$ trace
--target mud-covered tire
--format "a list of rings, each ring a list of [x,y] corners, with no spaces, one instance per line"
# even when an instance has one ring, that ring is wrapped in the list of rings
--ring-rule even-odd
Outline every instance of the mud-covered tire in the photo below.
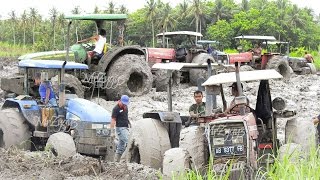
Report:
[[[140,96],[147,93],[151,90],[152,86],[153,77],[152,76],[151,70],[147,63],[142,55],[129,54],[125,54],[119,58],[109,66],[106,73],[107,77],[108,84],[111,80],[113,81],[112,85],[108,85],[106,88],[106,92],[108,99],[113,100],[118,100],[121,96],[121,95],[125,94],[129,96]]]
[[[141,120],[137,121],[131,130],[127,147],[122,157],[121,161],[124,161],[132,163],[136,163],[146,165],[156,169],[162,169],[163,156],[166,151],[171,148],[169,137],[168,133],[165,127],[160,120],[148,118]]]
[[[310,69],[310,73],[312,74],[316,74],[317,72],[315,65],[312,63],[307,63],[307,65]]]
[[[207,79],[208,74],[207,69],[191,69],[190,68],[189,73],[190,84],[194,86],[195,85],[197,85],[197,81],[200,77],[201,78]],[[201,53],[199,54],[193,58],[192,63],[203,64],[203,63],[207,63],[208,58],[209,60],[210,58],[211,62],[215,62],[214,58],[209,54],[205,53]]]
[[[59,132],[51,135],[50,136],[46,144],[46,150],[50,150],[55,156],[68,158],[71,157],[76,154],[76,147],[72,137],[68,134],[63,132]]]
[[[186,171],[191,169],[191,163],[192,165],[191,157],[187,150],[183,148],[174,148],[167,150],[164,155],[163,164],[163,175],[167,178],[173,179],[173,177],[179,177]]]
[[[10,146],[14,146],[22,149],[29,150],[31,149],[31,143],[30,136],[31,138],[31,133],[28,126],[26,121],[25,120],[22,116],[17,108],[11,108],[7,109],[4,109],[0,111],[0,147],[5,148],[9,148]]]
[[[240,66],[240,71],[253,71],[254,70],[253,67],[252,67],[248,65],[244,65]]]
[[[307,153],[311,148],[311,147],[316,145],[317,143],[318,137],[318,133],[315,127],[311,121],[302,120],[300,121],[296,119],[291,119],[287,121],[285,128],[285,143],[293,143],[300,144],[304,149]]]
[[[301,145],[299,144],[293,143],[289,143],[281,146],[278,150],[278,158],[280,161],[281,162],[285,161],[285,159],[289,159],[292,163],[292,161],[297,161],[301,156],[302,158],[303,149]]]
[[[162,92],[167,91],[168,86],[169,82],[169,79],[167,74],[167,70],[162,70],[158,69],[154,74],[153,79],[154,88],[155,87],[157,92]],[[174,87],[178,87],[180,83],[180,75],[179,71],[173,71],[172,74],[172,81],[171,85]]]
[[[205,129],[198,126],[191,126],[181,130],[180,135],[179,147],[181,148],[185,148],[189,153],[191,155],[191,159],[193,163],[193,168],[195,169],[199,169],[201,168],[208,163],[207,160],[206,153],[207,155],[207,147],[205,141],[205,137],[204,130]]]
[[[291,74],[290,69],[290,67],[287,60],[284,57],[280,56],[273,56],[268,62],[266,66],[266,69],[274,69],[280,73],[283,77],[283,78],[287,80],[290,79]]]
[[[65,89],[70,91],[72,95],[73,94],[76,94],[79,98],[83,98],[84,96],[84,87],[82,85],[81,81],[76,77],[70,74],[65,74],[65,80],[66,84]],[[57,75],[53,77],[52,76],[51,80],[54,91],[57,94],[59,92],[58,81],[58,75]]]

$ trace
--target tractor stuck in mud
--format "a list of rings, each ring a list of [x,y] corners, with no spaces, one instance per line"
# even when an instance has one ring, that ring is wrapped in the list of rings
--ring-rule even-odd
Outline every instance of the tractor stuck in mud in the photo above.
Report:
[[[125,20],[128,18],[126,14],[75,14],[65,16],[65,19],[69,20],[68,29],[67,48],[70,44],[70,28],[73,22],[78,20],[91,21],[95,22],[95,30],[97,34],[104,26],[107,20],[116,22],[117,28],[119,30],[116,45],[105,44],[104,53],[102,57],[94,56],[89,62],[87,52],[94,50],[94,45],[90,43],[75,44],[63,51],[57,51],[41,52],[29,54],[19,57],[19,60],[30,59],[59,59],[86,64],[89,66],[89,70],[80,74],[69,73],[66,77],[66,81],[74,82],[67,85],[71,87],[69,88],[77,90],[75,93],[80,96],[86,98],[98,95],[104,96],[109,100],[117,100],[122,94],[126,94],[130,96],[140,96],[150,91],[152,87],[152,83],[153,79],[150,68],[146,61],[145,51],[140,46],[126,46],[124,43],[124,38]],[[9,86],[10,78],[6,78],[6,82],[1,85],[2,89],[8,92],[12,92],[20,95],[21,93]]]
[[[0,147],[7,148],[14,146],[27,150],[41,150],[48,149],[52,151],[55,155],[68,157],[73,156],[76,152],[88,155],[99,156],[103,156],[108,160],[112,160],[114,155],[114,140],[110,136],[111,129],[110,128],[111,114],[102,107],[90,101],[78,97],[71,92],[65,93],[65,87],[68,81],[65,77],[65,70],[80,71],[88,69],[88,65],[72,62],[53,60],[21,60],[18,65],[24,73],[22,80],[23,94],[16,97],[7,98],[1,108],[0,115]],[[38,96],[29,96],[29,86],[33,86],[33,81],[29,81],[35,76],[36,72],[41,74],[41,81],[49,83],[48,74],[58,74],[58,84],[51,86],[58,86],[56,91],[58,102],[58,106],[51,106],[41,103]]]
[[[191,169],[205,174],[205,167],[212,167],[215,172],[220,175],[224,175],[230,170],[230,179],[254,179],[259,168],[266,167],[274,162],[274,158],[285,153],[288,146],[292,145],[292,151],[301,146],[296,144],[303,142],[290,143],[289,137],[294,138],[298,136],[302,129],[310,128],[313,123],[305,124],[292,120],[288,121],[286,127],[286,145],[280,144],[277,134],[277,118],[286,118],[296,116],[296,111],[286,110],[285,102],[282,98],[278,97],[272,101],[269,84],[269,80],[281,79],[284,77],[275,70],[259,70],[239,72],[239,66],[235,66],[236,72],[215,74],[211,76],[202,84],[205,88],[206,96],[206,114],[197,118],[194,124],[187,127],[183,126],[185,121],[191,117],[187,116],[180,116],[178,112],[172,112],[171,86],[169,82],[168,95],[168,111],[156,111],[145,113],[142,120],[137,121],[131,132],[128,145],[126,151],[122,157],[122,160],[128,162],[134,162],[150,166],[157,169],[161,169],[165,177],[170,177],[175,173],[182,173]],[[169,80],[172,72],[183,69],[196,68],[207,68],[209,76],[211,74],[211,70],[224,65],[218,64],[211,64],[209,60],[207,64],[177,63],[157,63],[152,67],[156,69],[168,70]],[[247,99],[242,92],[241,82],[249,82],[252,81],[261,81],[257,93],[257,100],[255,109],[246,105]],[[235,106],[231,109],[230,113],[223,113],[226,108],[226,104],[224,96],[223,85],[236,82],[241,96],[235,97]],[[221,96],[223,109],[218,107],[216,101],[218,95]],[[240,108],[240,111],[233,111],[234,107]],[[297,128],[297,125],[301,125],[301,129]],[[212,162],[211,166],[207,165]]]

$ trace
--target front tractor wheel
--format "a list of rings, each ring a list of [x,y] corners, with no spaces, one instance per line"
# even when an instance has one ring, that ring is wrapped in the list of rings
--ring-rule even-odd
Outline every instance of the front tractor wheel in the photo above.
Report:
[[[122,157],[126,162],[132,162],[149,166],[156,169],[162,169],[162,164],[163,156],[166,151],[171,148],[170,143],[169,136],[167,131],[165,127],[160,120],[147,118],[137,121],[133,127],[130,133],[129,141],[126,149]]]
[[[190,84],[193,85],[197,85],[198,79],[201,78],[207,79],[208,73],[207,74],[207,69],[191,69],[189,70],[189,74]],[[193,58],[192,63],[203,64],[203,63],[207,63],[207,60],[210,60],[211,62],[215,62],[214,57],[209,54],[205,53],[201,53],[199,54]]]
[[[0,111],[0,147],[5,148],[9,148],[10,146],[14,146],[22,149],[29,150],[30,150],[31,146],[30,136],[31,136],[28,125],[27,126],[26,122],[22,116],[17,108],[11,108],[9,109],[4,109]]]
[[[129,96],[140,96],[147,93],[151,90],[152,86],[153,77],[150,68],[146,62],[143,56],[139,55],[131,54],[125,54],[117,59],[116,61],[111,64],[106,73],[107,74],[106,87],[105,86],[107,97],[111,100],[115,100],[119,99],[121,95],[125,94]]]

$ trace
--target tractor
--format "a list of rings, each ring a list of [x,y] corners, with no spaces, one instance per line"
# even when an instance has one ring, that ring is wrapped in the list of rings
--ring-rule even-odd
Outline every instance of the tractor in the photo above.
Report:
[[[180,112],[172,112],[171,87],[169,83],[168,94],[168,111],[157,111],[145,113],[142,120],[137,121],[131,132],[127,148],[122,158],[123,161],[141,163],[163,171],[164,176],[170,176],[175,172],[181,173],[188,169],[194,169],[200,173],[211,161],[213,170],[218,174],[223,175],[230,169],[230,179],[253,179],[254,175],[260,167],[266,167],[274,162],[274,158],[280,145],[277,135],[277,118],[287,118],[296,115],[295,111],[290,111],[285,109],[285,102],[282,98],[278,97],[271,101],[271,97],[269,80],[282,78],[284,77],[275,70],[259,70],[239,72],[239,64],[236,63],[235,72],[221,73],[210,76],[212,72],[220,72],[217,68],[222,64],[211,64],[209,60],[206,64],[180,63],[157,63],[152,67],[158,69],[167,69],[170,78],[172,72],[178,70],[192,68],[208,68],[209,78],[202,84],[205,88],[206,100],[206,114],[197,118],[189,127],[184,127],[184,122],[191,117],[185,116],[180,116]],[[242,92],[241,82],[249,82],[251,81],[260,81],[257,97],[256,108],[254,109],[246,104],[247,99]],[[223,113],[226,108],[226,102],[224,94],[223,85],[232,83],[236,82],[241,96],[235,97],[235,106],[231,108],[230,113]],[[302,132],[296,128],[297,122],[293,120],[287,122],[286,137],[286,143],[288,143],[289,135],[294,138],[298,136],[298,132]],[[217,106],[217,94],[222,98],[223,110]],[[280,148],[280,152],[285,153],[285,151]],[[234,111],[237,107],[241,111]]]
[[[28,59],[59,59],[86,64],[90,67],[88,72],[80,74],[70,74],[66,77],[66,81],[71,81],[75,83],[66,85],[71,89],[76,89],[75,93],[82,97],[85,95],[87,97],[99,94],[100,95],[105,95],[108,100],[117,100],[122,94],[126,94],[130,96],[139,96],[149,92],[152,87],[152,83],[153,79],[150,68],[147,64],[144,50],[138,46],[124,46],[124,39],[125,21],[127,18],[127,14],[75,14],[65,16],[65,19],[69,20],[68,27],[68,35],[66,47],[69,47],[70,43],[70,27],[74,21],[83,20],[95,22],[95,27],[93,30],[98,34],[99,30],[104,27],[106,21],[115,22],[118,32],[117,42],[116,45],[106,43],[103,56],[94,56],[91,61],[88,61],[87,56],[87,52],[94,49],[94,45],[89,43],[75,44],[63,51],[58,51],[40,52],[26,55],[19,57],[19,60]],[[12,92],[18,94],[18,95],[22,93],[6,85],[7,83],[2,83],[1,85],[2,89],[8,92]],[[15,83],[16,77],[6,79],[5,81]]]
[[[51,150],[55,155],[69,157],[78,152],[82,154],[94,156],[104,156],[108,160],[112,160],[115,152],[114,141],[110,135],[111,131],[110,127],[111,114],[102,107],[90,101],[78,97],[70,91],[66,91],[65,87],[68,82],[65,78],[65,71],[84,71],[88,69],[87,65],[79,63],[55,60],[21,60],[18,65],[24,73],[22,86],[24,91],[23,94],[15,97],[7,98],[1,108],[0,115],[0,147],[7,148],[14,146],[28,150]],[[29,92],[33,77],[35,72],[41,73],[41,81],[49,83],[49,73],[54,73],[58,74],[58,90],[57,94],[58,106],[50,106],[41,102],[38,96],[30,96]]]
[[[247,70],[260,69],[276,69],[285,79],[289,79],[291,74],[291,69],[286,58],[278,53],[273,53],[269,52],[268,43],[268,42],[272,41],[276,41],[275,37],[271,36],[260,36],[242,35],[234,38],[240,40],[245,40],[256,41],[257,44],[260,44],[265,43],[267,51],[266,53],[256,54],[253,51],[253,49],[249,49],[247,52],[243,52],[243,49],[241,45],[237,48],[239,52],[240,53],[229,54],[230,64],[234,64],[236,62],[240,63],[243,67],[240,68],[243,69]]]
[[[197,44],[201,44],[206,50],[207,48],[207,53],[211,54],[216,61],[216,62],[224,64],[229,64],[229,58],[228,54],[225,53],[220,50],[222,49],[219,49],[221,45],[219,41],[207,40],[199,40],[198,39]],[[217,48],[218,46],[218,50]]]
[[[290,44],[289,42],[279,41],[268,41],[270,42],[266,42],[270,45],[276,45],[277,52],[281,53],[279,54],[285,57],[283,58],[286,58],[293,72],[300,75],[311,74],[316,74],[316,68],[314,64],[313,63],[309,63],[304,57],[290,57],[289,54],[289,48]]]
[[[193,63],[206,63],[208,58],[213,62],[215,61],[213,57],[204,49],[202,45],[196,43],[196,37],[202,37],[202,33],[187,31],[177,31],[173,32],[166,32],[157,34],[158,39],[162,44],[162,48],[147,48],[146,50],[148,58],[148,63],[151,68],[155,63],[168,62]],[[173,72],[173,85],[181,83],[189,83],[192,85],[197,85],[197,79],[200,77],[205,77],[206,74],[200,69],[190,69],[190,70],[178,72],[177,71]],[[154,76],[154,84],[156,88],[156,91],[166,91],[167,89],[168,79],[166,73],[166,71],[157,69],[151,69]]]

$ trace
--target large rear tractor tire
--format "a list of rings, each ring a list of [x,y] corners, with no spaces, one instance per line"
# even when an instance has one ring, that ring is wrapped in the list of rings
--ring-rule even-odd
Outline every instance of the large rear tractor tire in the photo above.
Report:
[[[167,91],[168,86],[169,82],[169,79],[167,74],[167,70],[160,70],[160,69],[156,71],[154,77],[154,85],[156,89],[157,92],[162,92]],[[178,71],[174,71],[173,73],[172,71],[172,80],[171,84],[174,88],[175,87],[179,86],[180,82],[180,73]]]
[[[198,126],[191,126],[181,130],[180,137],[179,146],[180,148],[184,148],[188,151],[191,156],[191,159],[193,163],[193,169],[197,169],[197,170],[201,169],[208,163],[207,160],[207,156],[208,152],[205,140],[204,128],[202,128]]]
[[[0,147],[5,148],[9,148],[10,146],[14,146],[22,149],[29,150],[31,149],[31,139],[30,141],[31,134],[25,120],[21,115],[18,109],[16,108],[12,108],[8,109],[4,109],[0,111]]]
[[[66,90],[70,91],[71,94],[76,94],[79,98],[83,98],[84,96],[84,87],[82,85],[81,81],[76,77],[70,74],[65,74]],[[57,75],[53,77],[52,76],[51,80],[54,91],[57,94],[59,92],[58,81],[58,75]]]
[[[317,72],[315,65],[312,63],[307,63],[307,65],[310,69],[311,74],[316,74]]]
[[[55,156],[68,158],[71,157],[76,154],[76,147],[72,137],[68,134],[63,132],[59,132],[51,135],[50,136],[46,144],[46,150],[50,150]]]
[[[166,151],[171,148],[168,133],[165,127],[160,120],[148,118],[137,121],[133,127],[130,133],[129,140],[127,147],[121,159],[127,161],[125,162],[136,163],[146,165],[156,169],[161,169],[163,161],[163,156]]]
[[[195,85],[197,85],[197,81],[200,77],[201,78],[207,79],[208,74],[207,69],[190,69],[189,72],[190,84],[194,86]],[[210,62],[215,62],[214,58],[209,54],[205,53],[200,53],[200,54],[194,57],[192,61],[192,63],[202,64],[207,62],[208,59],[212,61]]]
[[[292,119],[287,121],[285,128],[285,143],[295,143],[301,145],[306,153],[308,154],[311,148],[316,146],[317,144],[318,138],[318,134],[316,129],[314,125],[311,121],[301,120],[301,121],[294,119]]]
[[[290,67],[287,60],[283,57],[281,56],[273,56],[268,62],[266,66],[266,69],[274,69],[280,73],[283,77],[283,78],[287,80],[290,79],[291,73]]]
[[[129,96],[140,96],[149,92],[152,87],[152,83],[153,79],[150,67],[148,65],[143,56],[139,55],[131,54],[125,54],[117,59],[116,61],[111,64],[107,71],[107,81],[106,92],[108,99],[113,100],[118,100],[121,96],[121,95],[125,94]]]
[[[163,162],[163,174],[165,178],[170,179],[175,179],[179,177],[185,173],[187,171],[191,169],[192,165],[191,157],[187,150],[183,148],[172,148],[165,152]]]

